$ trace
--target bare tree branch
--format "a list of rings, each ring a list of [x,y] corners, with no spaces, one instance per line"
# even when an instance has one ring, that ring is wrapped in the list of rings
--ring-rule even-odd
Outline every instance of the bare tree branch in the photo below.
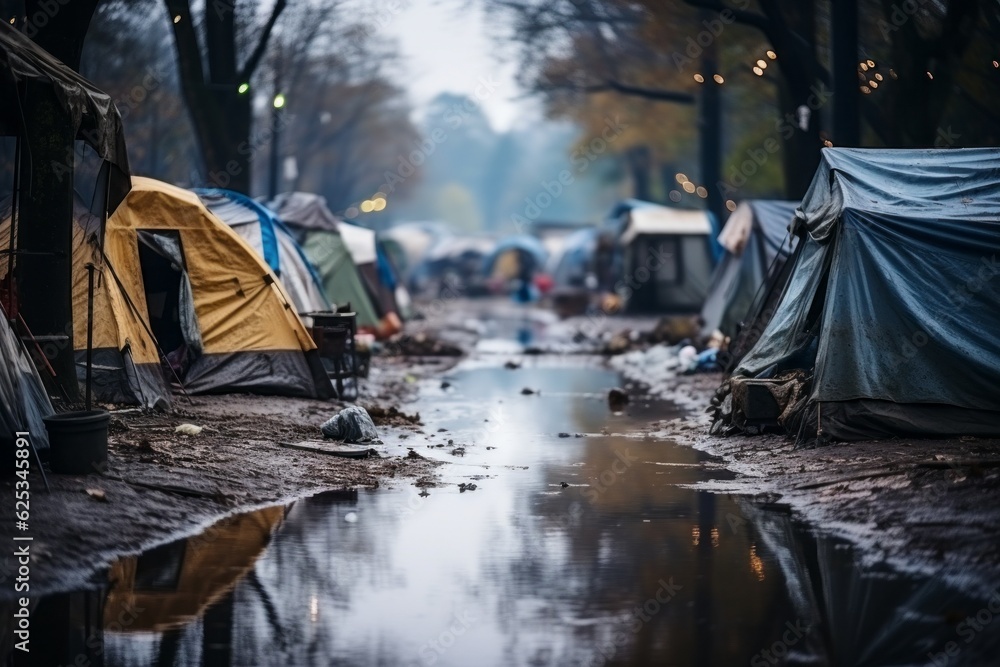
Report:
[[[276,0],[270,16],[263,29],[257,45],[252,53],[245,63],[240,73],[239,79],[242,81],[248,81],[255,71],[267,48],[270,36],[277,21],[287,4],[287,0]]]

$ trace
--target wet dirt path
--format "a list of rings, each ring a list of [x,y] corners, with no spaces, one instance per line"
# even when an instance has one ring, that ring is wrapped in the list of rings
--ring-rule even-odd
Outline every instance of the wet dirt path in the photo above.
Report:
[[[927,664],[939,653],[954,664],[991,664],[997,634],[986,624],[966,642],[954,620],[989,608],[989,601],[965,599],[935,580],[904,578],[861,566],[843,543],[815,536],[794,522],[785,508],[695,489],[695,484],[731,478],[731,474],[707,456],[649,433],[649,423],[682,413],[669,403],[635,397],[622,415],[609,410],[605,392],[622,380],[593,357],[511,355],[508,341],[485,341],[469,360],[441,376],[424,380],[416,403],[425,423],[420,430],[387,438],[385,452],[445,461],[436,479],[393,490],[333,492],[224,521],[202,534],[117,563],[90,589],[50,598],[39,616],[50,619],[46,632],[67,652],[60,660],[82,655],[106,665],[613,665]],[[99,655],[85,640],[98,637]]]

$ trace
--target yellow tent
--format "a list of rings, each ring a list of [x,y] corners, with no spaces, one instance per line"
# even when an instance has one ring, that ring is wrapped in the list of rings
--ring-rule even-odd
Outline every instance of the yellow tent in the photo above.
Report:
[[[104,610],[104,628],[111,631],[140,632],[160,632],[187,624],[202,615],[205,610],[227,594],[253,567],[270,542],[273,533],[283,520],[285,507],[276,506],[224,519],[197,536],[158,547],[141,555],[123,558],[112,565],[109,574],[111,584]]]
[[[131,192],[108,221],[105,237],[105,255],[141,312],[147,312],[152,331],[187,390],[193,393],[240,391],[326,397],[331,395],[330,383],[322,369],[316,347],[275,275],[245,241],[227,225],[215,217],[194,193],[151,179],[133,176]]]
[[[120,283],[114,270],[116,263],[110,256],[107,264],[103,263],[97,243],[100,221],[88,211],[79,197],[74,203],[72,286],[74,310],[72,339],[76,357],[79,379],[83,382],[87,335],[87,301],[88,279],[86,266],[89,262],[103,269],[95,281],[93,343],[94,393],[97,401],[138,404],[148,407],[168,407],[170,394],[162,373],[156,344],[144,324],[147,316],[142,285],[128,275],[120,276],[131,289]],[[1,205],[0,247],[8,248],[10,231],[10,199]],[[41,345],[43,353],[54,352],[55,341]],[[6,278],[8,263],[3,260],[0,264],[0,279]]]

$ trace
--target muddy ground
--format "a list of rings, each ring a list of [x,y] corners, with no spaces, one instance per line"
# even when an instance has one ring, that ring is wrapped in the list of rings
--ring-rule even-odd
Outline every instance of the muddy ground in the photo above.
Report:
[[[415,380],[448,367],[453,359],[412,358],[380,359],[369,380],[363,382],[360,403],[370,410],[384,444],[375,447],[382,457],[356,460],[282,447],[280,443],[323,440],[319,427],[346,403],[239,394],[175,398],[173,409],[167,413],[146,413],[131,409],[114,411],[110,428],[108,471],[84,476],[48,475],[52,493],[45,493],[41,478],[31,476],[30,529],[16,534],[32,536],[31,590],[35,593],[81,586],[102,565],[120,555],[140,552],[160,543],[193,533],[227,514],[277,503],[329,489],[382,487],[406,484],[433,485],[436,479],[434,462],[408,456],[407,439],[415,443],[422,433],[419,415],[407,410],[406,402],[413,397]],[[197,435],[178,435],[174,429],[185,423],[203,428]],[[13,571],[12,561],[0,560],[0,577],[7,578]],[[13,508],[13,481],[7,480],[3,489]],[[14,531],[13,520],[2,524],[8,541]]]
[[[241,395],[177,398],[172,414],[153,415],[130,411],[114,415],[107,474],[82,477],[50,475],[53,492],[45,495],[37,478],[32,481],[33,591],[79,586],[101,563],[196,531],[227,513],[282,502],[326,489],[437,484],[436,464],[407,455],[410,447],[421,449],[442,436],[424,432],[418,415],[407,409],[419,380],[441,374],[459,362],[460,356],[414,357],[402,353],[428,349],[428,338],[468,353],[482,337],[508,337],[519,327],[545,331],[525,347],[527,353],[589,354],[643,347],[655,320],[594,317],[559,319],[544,310],[528,310],[505,301],[459,301],[431,304],[428,318],[408,323],[406,342],[388,348],[375,361],[359,403],[372,410],[384,444],[378,447],[382,459],[350,460],[281,447],[280,443],[322,439],[318,427],[341,407],[339,403]],[[1000,439],[900,440],[838,444],[812,449],[796,449],[788,439],[776,436],[719,438],[708,436],[705,407],[722,378],[716,374],[673,377],[641,363],[625,363],[613,362],[634,383],[689,410],[685,419],[649,423],[648,435],[673,440],[715,455],[738,475],[735,480],[711,483],[714,491],[749,495],[766,503],[786,505],[812,525],[852,541],[871,562],[884,561],[900,569],[939,575],[974,594],[989,594],[1000,581]],[[174,429],[183,422],[205,427],[197,436],[176,435]],[[11,562],[4,559],[0,578],[10,575]],[[11,499],[13,482],[4,482],[5,494]],[[13,531],[13,522],[3,522],[7,538]]]

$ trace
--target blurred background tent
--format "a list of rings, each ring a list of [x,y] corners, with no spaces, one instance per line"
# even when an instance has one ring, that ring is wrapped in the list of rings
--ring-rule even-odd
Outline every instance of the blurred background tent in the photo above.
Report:
[[[544,270],[549,253],[539,239],[533,236],[525,234],[518,234],[501,239],[494,248],[485,258],[483,264],[483,271],[494,279],[511,280],[525,275],[529,278],[536,273]]]
[[[397,272],[397,276],[405,285],[411,272],[419,263],[433,244],[441,238],[450,235],[448,228],[441,223],[429,222],[408,222],[391,227],[378,233],[378,237]]]
[[[624,300],[628,312],[691,313],[700,311],[707,295],[716,256],[712,217],[706,210],[680,209],[631,200],[617,205],[608,218],[617,224],[619,253],[616,289]]]
[[[195,189],[194,191],[210,210],[239,234],[267,263],[281,281],[282,285],[291,297],[298,314],[330,310],[330,303],[324,293],[319,275],[292,234],[272,211],[254,200],[241,194],[221,189]]]
[[[497,242],[489,235],[453,235],[440,238],[432,245],[411,275],[410,280],[413,291],[432,297],[445,296],[481,296],[488,293],[483,268],[486,258],[494,248]]]
[[[351,311],[356,313],[358,330],[378,334],[382,332],[381,316],[362,279],[361,275],[345,240],[339,230],[342,223],[328,208],[323,196],[302,192],[282,193],[266,205],[289,227],[300,243],[307,257],[316,268],[327,298],[338,309],[349,306]]]
[[[149,408],[167,408],[170,404],[170,392],[161,367],[161,353],[149,327],[141,276],[123,269],[129,263],[122,255],[122,245],[102,240],[100,219],[89,212],[84,201],[77,195],[74,200],[72,276],[73,316],[73,345],[78,382],[85,383],[88,309],[88,262],[103,269],[99,280],[95,280],[93,315],[93,359],[92,384],[93,396],[97,401],[138,405]],[[9,199],[0,205],[0,247],[7,247],[11,228]],[[0,261],[0,278],[6,278],[8,267],[7,261]]]
[[[713,275],[708,296],[702,309],[703,335],[710,335],[717,329],[727,336],[736,336],[738,324],[743,322],[756,296],[764,289],[765,279],[770,275],[780,273],[795,245],[796,239],[788,231],[799,202],[775,200],[745,200],[739,204],[727,221],[718,239],[725,252]]]
[[[312,397],[330,397],[331,389],[310,336],[274,273],[242,238],[208,210],[194,193],[151,179],[135,177],[132,190],[109,221],[105,242],[109,255],[117,258],[116,274],[131,281],[128,292],[138,307],[148,312],[151,329],[174,371],[182,380],[186,390],[193,393],[244,391]]]

